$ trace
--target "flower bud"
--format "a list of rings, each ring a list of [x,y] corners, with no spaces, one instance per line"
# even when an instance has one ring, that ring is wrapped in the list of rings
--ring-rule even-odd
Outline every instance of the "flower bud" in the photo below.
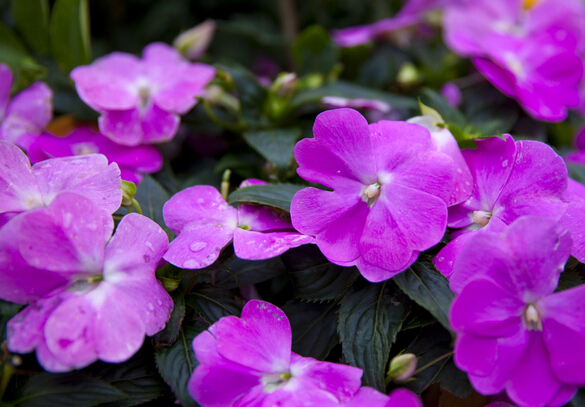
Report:
[[[295,92],[297,88],[297,75],[294,73],[280,73],[272,84],[270,90],[277,96],[283,98],[290,98]]]
[[[401,67],[397,75],[396,79],[399,84],[405,86],[413,85],[419,81],[420,77],[418,70],[415,65],[410,62],[405,62]]]
[[[122,200],[121,205],[124,206],[129,206],[131,205],[137,190],[136,186],[133,182],[122,180],[122,185],[121,185],[123,193],[122,196]]]
[[[214,20],[209,19],[182,33],[177,37],[175,39],[173,43],[174,48],[178,50],[182,54],[189,60],[197,60],[207,49],[211,42],[216,29],[216,24]]]
[[[390,379],[396,382],[400,382],[405,381],[411,377],[414,373],[416,369],[417,364],[417,360],[415,355],[411,353],[406,353],[398,355],[391,360],[389,369],[387,374]]]

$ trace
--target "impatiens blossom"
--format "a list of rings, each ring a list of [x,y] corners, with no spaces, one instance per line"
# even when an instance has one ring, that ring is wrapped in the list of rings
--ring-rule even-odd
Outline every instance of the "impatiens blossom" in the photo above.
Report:
[[[476,235],[457,260],[450,284],[456,295],[450,311],[450,323],[457,335],[454,360],[457,367],[467,373],[474,388],[483,395],[496,394],[504,390],[512,401],[519,406],[560,406],[571,400],[579,386],[585,385],[585,352],[582,345],[585,340],[585,324],[584,285],[555,293],[559,277],[570,254],[572,246],[570,235],[553,218],[523,217],[514,222],[501,234],[487,233]]]
[[[583,76],[582,52],[585,41],[585,31],[582,22],[585,18],[585,6],[580,0],[570,0],[559,2],[552,0],[529,2],[522,0],[494,0],[490,1],[466,1],[456,2],[446,8],[444,19],[445,41],[458,55],[474,57],[473,62],[481,73],[507,96],[516,98],[529,114],[541,120],[560,121],[566,117],[568,108],[577,106],[581,103],[578,86]]]
[[[447,216],[447,204],[453,191],[456,167],[451,157],[436,151],[429,131],[423,127],[412,123],[383,121],[369,125],[363,116],[353,109],[338,109],[321,113],[316,119],[313,129],[314,139],[303,139],[295,146],[295,157],[299,165],[298,174],[307,181],[319,183],[333,190],[329,191],[310,187],[296,193],[291,203],[291,217],[293,226],[302,233],[314,236],[321,251],[331,262],[344,266],[356,265],[365,278],[374,282],[388,279],[407,268],[417,259],[419,252],[428,249],[440,241],[445,231]]]
[[[162,168],[163,160],[162,155],[156,147],[151,145],[127,146],[118,144],[89,127],[79,127],[64,137],[58,137],[46,132],[35,138],[34,142],[29,146],[27,153],[32,163],[56,157],[64,157],[91,154],[103,154],[110,162],[114,162],[120,167],[121,179],[139,184],[143,174],[157,172]]]
[[[441,250],[434,259],[435,266],[447,277],[452,273],[454,261],[475,233],[488,231],[497,232],[504,230],[511,222],[523,215],[531,215],[546,216],[558,219],[562,216],[567,204],[560,200],[567,186],[567,169],[562,159],[546,144],[535,141],[516,141],[509,135],[504,135],[503,139],[498,137],[477,141],[477,149],[466,150],[462,152],[473,177],[473,191],[470,197],[464,202],[449,208],[449,227],[460,229],[450,234],[454,239]]]
[[[245,305],[240,318],[230,316],[222,318],[196,337],[193,342],[196,357],[199,362],[188,384],[190,395],[203,407],[220,407],[243,406],[270,407],[274,406],[293,407],[302,406],[329,407],[337,406],[349,400],[360,387],[362,372],[359,368],[317,360],[303,357],[291,351],[292,338],[290,325],[287,317],[279,308],[267,302],[252,300]]]
[[[101,133],[120,144],[133,146],[145,143],[156,143],[172,139],[177,132],[180,120],[179,115],[187,113],[197,102],[195,98],[204,92],[204,86],[215,76],[215,69],[207,65],[189,62],[183,59],[178,51],[163,43],[152,43],[143,50],[143,60],[126,53],[114,52],[95,61],[90,65],[77,67],[70,73],[81,99],[92,108],[100,113],[99,126]]]
[[[142,215],[134,214],[126,215],[117,226],[116,233],[110,238],[113,227],[112,217],[102,212],[88,199],[74,193],[65,192],[58,195],[49,206],[33,210],[13,218],[0,231],[0,299],[30,305],[10,320],[7,326],[7,345],[10,352],[23,353],[36,351],[39,362],[47,370],[55,372],[81,368],[97,360],[116,363],[127,360],[141,347],[145,335],[152,335],[164,327],[173,306],[172,300],[155,277],[154,272],[168,244],[168,237],[157,224]],[[106,236],[103,232],[104,227],[110,231]]]
[[[29,133],[40,134],[51,118],[53,112],[52,99],[53,95],[51,90],[44,82],[36,82],[28,88],[23,90],[10,99],[10,94],[13,78],[11,71],[6,65],[0,63],[0,139],[27,148],[27,144],[22,144],[19,139],[22,134]]]
[[[77,157],[55,158],[44,161],[31,166],[27,157],[19,148],[12,144],[4,141],[0,141],[0,226],[13,216],[21,212],[48,205],[61,193],[67,191],[78,193],[90,199],[99,209],[111,214],[119,208],[122,198],[120,171],[116,163],[108,164],[107,158],[102,155],[94,154]]]
[[[388,396],[368,387],[361,387],[351,400],[342,406],[344,407],[423,407],[423,406],[419,398],[415,394],[408,390],[404,389],[396,389]]]
[[[163,215],[166,224],[177,236],[171,243],[164,257],[168,262],[183,268],[196,269],[211,265],[217,258],[221,250],[233,239],[234,251],[239,258],[250,260],[260,260],[278,256],[290,248],[313,242],[313,238],[302,234],[294,230],[289,220],[283,218],[280,213],[267,206],[240,203],[237,210],[225,202],[215,187],[201,185],[188,188],[174,195],[163,207]],[[246,184],[257,184],[256,180]]]

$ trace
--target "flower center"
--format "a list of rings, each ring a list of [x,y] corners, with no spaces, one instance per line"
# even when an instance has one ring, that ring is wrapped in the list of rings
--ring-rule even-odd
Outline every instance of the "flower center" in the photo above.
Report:
[[[473,221],[483,227],[484,226],[486,226],[489,222],[489,221],[492,216],[492,214],[486,211],[474,211],[473,214]]]
[[[380,193],[380,188],[381,184],[378,182],[375,183],[370,185],[365,188],[362,192],[361,196],[363,201],[367,203],[368,207],[370,209],[377,199]]]
[[[286,385],[289,380],[292,376],[291,373],[274,373],[264,374],[261,379],[261,383],[262,383],[264,387],[264,392],[271,393]]]
[[[532,304],[528,304],[523,313],[522,318],[525,328],[529,330],[542,331],[542,322],[540,317],[539,312],[536,307]]]
[[[525,10],[529,10],[531,8],[540,1],[538,0],[524,0],[524,2],[523,6]]]
[[[139,101],[140,109],[143,110],[149,105],[150,101],[150,92],[148,88],[149,87],[143,86],[139,88]]]

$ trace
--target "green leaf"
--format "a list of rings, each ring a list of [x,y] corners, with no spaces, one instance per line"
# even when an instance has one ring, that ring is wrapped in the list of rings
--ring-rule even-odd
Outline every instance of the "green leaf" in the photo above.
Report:
[[[174,306],[169,320],[164,329],[153,336],[153,340],[156,347],[169,346],[174,343],[179,333],[185,314],[186,309],[185,304],[185,300],[182,294],[178,289],[170,293]]]
[[[29,45],[38,52],[43,53],[48,53],[50,49],[49,36],[49,4],[48,0],[12,0],[11,4],[15,25]]]
[[[453,349],[451,343],[452,339],[449,332],[438,324],[434,324],[423,328],[419,334],[407,349],[406,352],[415,354],[417,357],[417,364],[418,368],[428,366],[415,376],[413,381],[405,382],[404,386],[419,394],[435,383],[439,383],[441,388],[460,398],[466,398],[470,393],[472,389],[468,379],[467,374],[456,368],[453,362],[452,353]]]
[[[151,219],[161,226],[170,237],[174,237],[174,234],[165,226],[162,210],[163,206],[170,198],[169,192],[150,176],[145,174],[141,182],[137,187],[137,191],[134,197],[139,203],[143,212],[143,214]]]
[[[215,285],[220,286],[225,289],[231,289],[239,287],[263,282],[285,273],[283,263],[279,257],[258,261],[252,261],[240,259],[235,256],[231,256],[224,264],[220,265],[220,269],[215,272]]]
[[[333,264],[326,259],[315,245],[304,245],[300,247],[291,249],[283,254],[281,258],[293,283],[296,298],[312,301],[321,301],[334,299],[343,293],[358,277],[359,273],[355,267],[343,267]]]
[[[12,405],[20,407],[43,407],[47,406],[74,407],[90,407],[105,403],[126,399],[127,395],[113,386],[101,380],[83,375],[77,372],[59,374],[41,373],[30,378],[19,391],[16,400],[12,402]]]
[[[577,393],[573,399],[567,406],[570,407],[585,407],[585,388],[581,388]]]
[[[13,82],[11,92],[16,92],[31,85],[35,81],[44,77],[46,73],[46,69],[35,62],[29,55],[24,45],[12,30],[0,22],[0,62],[8,65],[13,73]]]
[[[561,273],[556,291],[561,291],[576,287],[580,285],[584,284],[584,282],[579,274],[574,270],[566,270]]]
[[[0,343],[6,339],[6,326],[7,322],[17,314],[24,306],[20,304],[13,303],[2,300],[0,300]]]
[[[453,124],[460,128],[464,128],[466,124],[466,118],[458,109],[450,105],[443,96],[431,89],[424,88],[421,97],[422,102],[428,107],[435,109],[446,123]]]
[[[295,193],[304,188],[302,185],[282,183],[281,184],[255,185],[243,188],[240,188],[231,193],[228,198],[228,203],[232,204],[237,203],[254,203],[269,206],[290,212],[290,204]]]
[[[449,287],[449,284],[446,278],[436,271],[430,262],[417,261],[410,268],[394,277],[393,280],[409,297],[432,314],[444,327],[450,330],[449,319],[449,308],[454,296]]]
[[[339,53],[335,44],[329,37],[328,33],[323,27],[314,25],[303,30],[298,36],[293,45],[292,51],[294,59],[298,68],[299,75],[305,75],[311,73],[319,73],[324,76],[328,76],[338,62],[339,57]]]
[[[192,346],[193,339],[200,333],[206,330],[206,326],[199,322],[191,322],[184,324],[179,334],[177,341],[170,347],[161,348],[155,352],[155,359],[159,372],[165,381],[171,388],[183,407],[197,407],[198,405],[189,394],[187,384],[191,376],[193,371],[198,364]]]
[[[357,289],[353,288],[342,298],[340,306],[338,331],[342,345],[342,350],[346,363],[363,369],[362,384],[376,389],[383,392],[385,388],[384,382],[386,367],[392,343],[396,340],[397,335],[408,312],[408,299],[389,281],[377,284],[369,284]]]
[[[325,303],[320,304],[300,302],[289,302],[282,307],[290,322],[292,331],[292,351],[306,357],[312,357],[319,360],[324,360],[328,355],[332,348],[340,342],[337,333],[337,302]]]
[[[52,13],[49,25],[49,31],[52,54],[62,70],[68,73],[76,66],[89,64],[91,60],[91,46],[89,9],[88,0],[56,0],[52,10]]]
[[[104,404],[100,404],[100,407],[128,407],[142,404],[159,397],[165,393],[168,393],[168,387],[158,373],[154,361],[151,348],[148,346],[143,346],[137,354],[127,361],[119,364],[113,364],[102,362],[97,362],[82,371],[93,377],[98,377],[102,380],[110,384],[126,394],[126,399]]]
[[[301,128],[296,128],[251,131],[243,133],[244,140],[261,155],[276,166],[279,171],[284,171],[289,168],[293,159],[294,146],[301,136]]]
[[[233,315],[238,316],[241,314],[242,306],[229,291],[211,285],[205,284],[194,288],[192,292],[186,297],[186,303],[197,310],[201,317],[210,324],[217,322],[222,317]]]
[[[416,99],[412,97],[394,94],[380,91],[361,86],[350,82],[340,80],[314,89],[309,89],[297,92],[291,100],[289,105],[291,109],[296,109],[309,104],[321,104],[322,97],[330,96],[334,96],[351,99],[359,98],[364,99],[373,99],[382,101],[387,103],[393,108],[407,108],[416,111],[418,104]]]

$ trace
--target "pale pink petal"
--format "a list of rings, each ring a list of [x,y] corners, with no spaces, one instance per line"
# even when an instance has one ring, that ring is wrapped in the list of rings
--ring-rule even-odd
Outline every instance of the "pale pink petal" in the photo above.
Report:
[[[191,224],[187,225],[173,241],[171,241],[166,252],[163,257],[167,261],[179,267],[187,269],[198,269],[206,267],[214,263],[221,251],[232,239],[236,226],[232,224],[199,224],[194,222]]]
[[[155,104],[153,104],[149,107],[147,107],[142,117],[141,125],[143,136],[142,142],[147,143],[158,143],[170,140],[174,137],[178,130],[180,119],[178,115],[166,112]]]
[[[0,135],[2,139],[13,143],[17,143],[20,136],[26,133],[30,133],[39,134],[48,123],[52,117],[52,91],[44,82],[35,82],[33,85],[17,94],[10,102],[5,112],[4,118],[1,122],[0,127]]]
[[[115,110],[103,112],[98,121],[100,132],[117,143],[129,146],[137,146],[143,142],[143,131],[141,123],[140,111],[136,108],[131,108],[126,110]]]
[[[283,213],[273,209],[271,207],[259,205],[252,205],[239,202],[237,211],[238,213],[238,226],[246,225],[251,227],[251,230],[260,232],[269,231],[275,231],[288,229],[292,229],[292,223],[287,219],[283,218]]]

